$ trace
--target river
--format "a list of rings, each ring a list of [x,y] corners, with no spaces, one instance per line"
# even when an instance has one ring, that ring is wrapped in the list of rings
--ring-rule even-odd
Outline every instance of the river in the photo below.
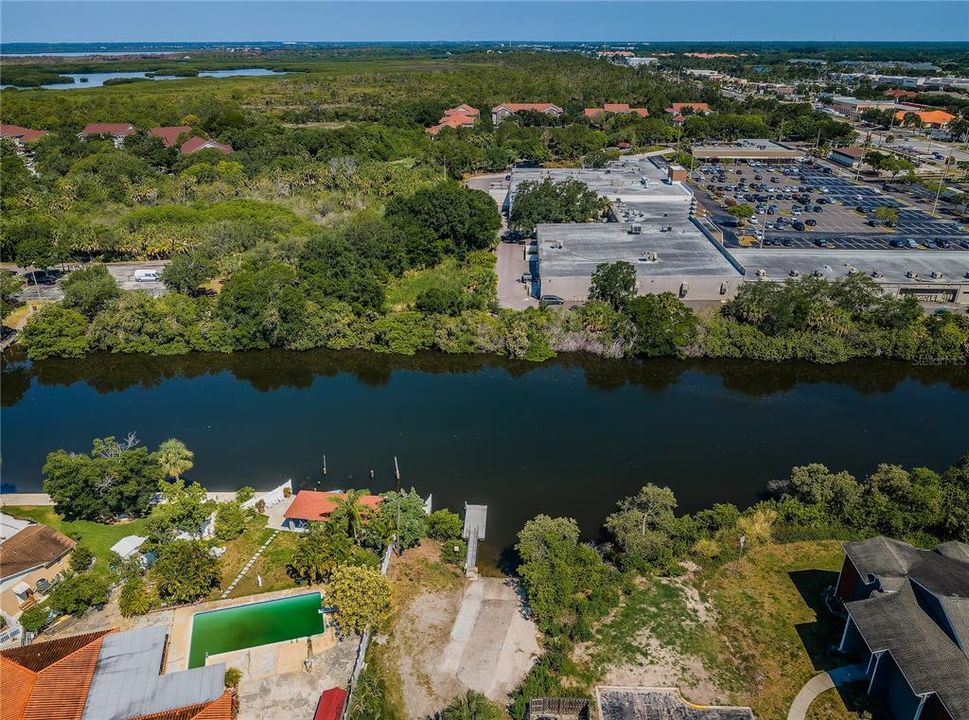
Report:
[[[460,510],[464,501],[488,504],[487,548],[493,556],[513,543],[515,533],[527,519],[539,513],[575,516],[587,535],[594,536],[617,500],[650,481],[673,488],[683,511],[693,511],[724,500],[744,506],[756,500],[769,480],[784,476],[793,465],[816,461],[863,476],[881,461],[944,468],[969,448],[969,375],[964,368],[930,368],[872,362],[825,366],[785,363],[652,361],[639,364],[572,355],[540,366],[490,357],[426,354],[412,358],[364,353],[270,351],[227,355],[188,355],[175,357],[105,356],[29,363],[15,353],[6,354],[2,378],[2,477],[5,491],[40,491],[43,458],[50,449],[89,450],[91,438],[135,432],[151,448],[170,436],[181,438],[196,454],[195,468],[187,475],[216,491],[250,485],[262,490],[290,477],[298,487],[328,489],[355,486],[379,491],[394,488],[393,457],[399,457],[403,485],[434,494],[435,505]],[[321,476],[322,455],[327,455],[328,475]]]

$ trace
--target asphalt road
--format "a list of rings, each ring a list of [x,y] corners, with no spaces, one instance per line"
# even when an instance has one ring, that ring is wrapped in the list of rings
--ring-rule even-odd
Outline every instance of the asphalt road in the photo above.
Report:
[[[32,277],[28,269],[17,268],[17,271],[24,275],[27,282],[19,297],[24,300],[39,300],[58,301],[63,298],[62,282],[72,271],[82,266],[73,266],[64,271],[54,268],[45,273],[38,272]],[[135,271],[139,269],[162,269],[168,260],[110,263],[106,264],[109,272],[115,279],[122,290],[141,290],[155,296],[159,296],[167,292],[162,282],[139,282],[134,279]],[[38,281],[34,285],[34,278]]]

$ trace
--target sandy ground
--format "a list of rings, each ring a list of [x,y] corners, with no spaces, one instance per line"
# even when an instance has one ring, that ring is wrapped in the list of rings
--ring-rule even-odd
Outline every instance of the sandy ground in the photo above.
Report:
[[[384,639],[397,663],[407,718],[432,717],[453,698],[468,689],[474,689],[503,704],[509,693],[522,679],[540,653],[537,630],[532,622],[523,618],[515,586],[506,578],[488,578],[471,579],[460,587],[418,593],[401,611],[391,637]]]

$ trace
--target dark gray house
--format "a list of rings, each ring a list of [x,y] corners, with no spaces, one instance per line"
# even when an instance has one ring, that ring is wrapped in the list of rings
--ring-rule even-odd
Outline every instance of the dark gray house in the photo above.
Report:
[[[835,590],[836,597],[843,603],[848,616],[840,645],[840,650],[858,653],[867,665],[868,692],[884,699],[894,720],[969,720],[969,546],[959,542],[944,543],[933,550],[918,549],[906,543],[882,537],[845,544],[845,561]]]

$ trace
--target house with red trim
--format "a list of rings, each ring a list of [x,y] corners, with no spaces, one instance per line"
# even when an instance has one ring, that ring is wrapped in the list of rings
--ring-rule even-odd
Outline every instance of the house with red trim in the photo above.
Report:
[[[969,545],[956,541],[946,542],[929,551],[884,536],[844,544],[845,557],[834,591],[833,601],[843,606],[847,616],[838,650],[858,656],[865,671],[868,694],[882,699],[892,720],[969,720]]]
[[[325,492],[306,490],[300,490],[284,513],[283,525],[292,530],[303,530],[307,528],[310,522],[323,522],[327,520],[340,504],[347,497],[347,493],[335,492]],[[378,495],[364,495],[359,498],[359,502],[366,514],[373,513],[384,499]]]
[[[518,112],[529,111],[540,113],[556,118],[560,117],[564,114],[564,110],[560,107],[551,103],[503,103],[492,107],[492,120],[494,125],[498,125],[504,120]]]
[[[682,103],[672,103],[671,107],[665,109],[665,112],[671,115],[674,125],[680,125],[684,121],[686,114],[706,115],[711,113],[710,106],[706,103],[696,102],[684,102]]]
[[[112,629],[34,643],[0,652],[0,720],[233,720],[233,693],[224,686],[225,663],[221,663],[178,672],[163,673],[168,631],[158,626],[123,632]]]
[[[177,147],[179,138],[184,135],[189,135],[192,131],[192,126],[162,126],[151,128],[148,132],[151,136],[160,138],[167,148]]]
[[[230,154],[234,152],[233,148],[230,145],[218,142],[214,140],[197,137],[191,137],[182,144],[180,148],[180,153],[185,154],[189,154],[203,150],[213,149],[225,154]]]
[[[11,140],[21,148],[26,143],[36,141],[48,133],[44,130],[37,130],[9,124],[0,124],[0,138],[5,138]]]
[[[472,106],[465,104],[452,108],[446,109],[438,123],[426,129],[428,134],[435,136],[446,127],[455,129],[473,127],[480,117],[480,111]]]
[[[584,117],[592,121],[601,120],[604,115],[611,114],[635,114],[645,118],[649,116],[647,108],[633,108],[627,103],[606,103],[600,108],[586,108],[583,112]]]

